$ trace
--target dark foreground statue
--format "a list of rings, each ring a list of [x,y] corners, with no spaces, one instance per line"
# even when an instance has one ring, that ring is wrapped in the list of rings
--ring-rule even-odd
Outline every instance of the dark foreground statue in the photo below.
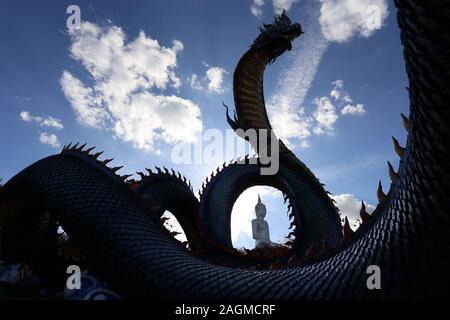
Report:
[[[205,184],[198,201],[185,179],[165,169],[141,175],[140,182],[116,175],[117,168],[107,168],[108,160],[99,160],[100,153],[96,154],[82,146],[65,147],[61,153],[38,161],[15,176],[3,186],[0,192],[0,212],[1,258],[8,264],[21,262],[32,267],[33,271],[48,288],[64,287],[67,262],[58,255],[57,225],[61,225],[83,258],[81,264],[94,272],[124,298],[214,298],[249,299],[418,298],[448,297],[450,257],[450,107],[450,75],[450,30],[447,21],[450,14],[450,3],[438,0],[396,0],[402,42],[405,48],[406,69],[409,77],[410,115],[402,118],[408,134],[407,145],[403,149],[394,138],[394,147],[401,159],[397,173],[389,163],[391,182],[389,192],[383,192],[380,184],[377,192],[379,203],[372,215],[361,209],[362,225],[355,233],[350,229],[347,222],[342,230],[337,210],[322,185],[305,165],[279,141],[271,139],[270,143],[280,143],[280,171],[274,176],[260,176],[261,164],[233,163],[224,167]],[[293,40],[303,33],[300,24],[293,24],[284,13],[271,25],[264,25],[259,36],[237,65],[234,75],[235,119],[227,118],[233,129],[270,129],[263,96],[263,74],[266,66],[291,47]],[[230,236],[230,219],[233,203],[242,191],[254,185],[269,185],[280,189],[289,201],[290,215],[293,223],[292,240],[283,248],[269,252],[240,252],[232,248]],[[186,233],[190,251],[162,226],[160,217],[167,210],[175,215]],[[369,265],[379,265],[382,277],[381,290],[368,290],[366,283]]]

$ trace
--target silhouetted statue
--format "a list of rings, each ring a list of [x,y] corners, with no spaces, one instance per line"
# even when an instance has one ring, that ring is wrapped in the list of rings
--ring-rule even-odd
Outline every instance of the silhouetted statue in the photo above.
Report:
[[[267,247],[271,247],[274,245],[270,239],[269,228],[268,223],[264,219],[266,215],[266,206],[262,203],[259,194],[258,196],[258,202],[255,207],[256,219],[252,220],[252,233],[255,240],[255,247],[258,248]]]

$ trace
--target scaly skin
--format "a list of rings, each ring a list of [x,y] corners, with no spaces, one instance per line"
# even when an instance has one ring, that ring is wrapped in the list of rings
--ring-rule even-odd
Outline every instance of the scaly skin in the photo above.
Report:
[[[2,233],[2,256],[7,262],[33,256],[47,240],[36,236],[35,226],[45,224],[45,216],[38,213],[47,211],[60,223],[98,274],[111,283],[122,296],[132,298],[188,298],[289,299],[393,298],[448,297],[450,257],[450,201],[448,196],[450,177],[450,115],[448,104],[450,100],[449,81],[449,64],[450,31],[446,20],[450,14],[450,4],[439,0],[419,1],[396,1],[402,42],[405,47],[405,59],[410,85],[411,115],[404,122],[409,131],[406,150],[395,143],[396,150],[402,158],[398,174],[391,169],[392,185],[387,195],[378,190],[380,202],[370,221],[366,223],[353,235],[348,237],[337,247],[300,265],[277,270],[255,271],[212,265],[194,255],[164,231],[146,201],[114,175],[71,151],[40,160],[13,177],[0,191],[0,205]],[[382,290],[369,291],[366,287],[367,267],[373,264],[380,266],[382,274]]]

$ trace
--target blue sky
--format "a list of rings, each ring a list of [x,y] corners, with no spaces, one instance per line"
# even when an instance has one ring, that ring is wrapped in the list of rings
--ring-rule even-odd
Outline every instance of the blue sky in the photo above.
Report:
[[[223,131],[227,129],[222,101],[233,107],[232,74],[237,61],[258,34],[257,27],[263,22],[271,22],[275,13],[284,6],[292,20],[301,22],[306,34],[294,43],[294,49],[281,57],[267,69],[265,77],[265,93],[271,119],[277,133],[292,147],[299,158],[307,164],[335,196],[341,209],[354,218],[358,208],[357,199],[376,205],[376,186],[380,178],[386,190],[389,184],[386,160],[399,164],[392,148],[391,135],[404,142],[405,133],[400,120],[400,112],[408,114],[407,83],[398,29],[392,4],[384,0],[341,1],[287,0],[210,1],[204,0],[168,0],[164,1],[48,1],[1,1],[0,6],[0,32],[3,44],[0,54],[0,138],[1,154],[0,177],[5,182],[19,171],[40,158],[59,152],[61,146],[73,141],[86,142],[114,158],[113,165],[124,165],[123,173],[131,173],[156,165],[176,168],[186,175],[197,190],[204,179],[217,164],[176,165],[171,159],[171,149],[180,141],[190,142],[205,129],[214,128]],[[287,222],[279,197],[267,190],[258,189],[250,192],[246,201],[256,201],[257,192],[264,193],[263,198],[269,208],[268,218],[275,240],[287,233]],[[251,207],[241,207],[241,215],[237,204],[233,214],[237,246],[252,246],[247,222],[252,218]],[[382,27],[378,30],[367,30],[360,18],[369,6],[374,4],[380,8]],[[81,8],[82,32],[73,33],[66,28],[66,8],[75,3]],[[134,84],[127,78],[130,74],[141,78]],[[113,51],[109,57],[101,48]]]

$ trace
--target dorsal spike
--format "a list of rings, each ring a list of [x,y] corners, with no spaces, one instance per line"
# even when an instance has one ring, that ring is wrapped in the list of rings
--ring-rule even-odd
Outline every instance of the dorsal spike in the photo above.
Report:
[[[148,168],[145,168],[145,169],[148,173],[149,175],[153,174],[152,170]]]
[[[77,149],[77,148],[79,144],[79,142],[78,142],[70,148],[73,150]]]
[[[79,146],[77,150],[79,151],[83,151],[83,149],[86,145],[87,143],[82,144],[84,145]]]
[[[401,159],[403,160],[405,155],[406,150],[405,148],[400,146],[399,141],[394,137],[392,137],[394,145],[394,147],[395,151],[400,158]]]
[[[164,166],[163,165],[163,169],[166,174],[170,174],[169,170]]]
[[[115,173],[121,169],[122,168],[124,167],[122,166],[116,166],[118,167],[114,167],[110,169]]]
[[[395,172],[393,167],[392,164],[388,161],[387,160],[389,171],[389,175],[392,183],[395,184],[396,184],[399,178],[399,177],[398,173]]]
[[[404,128],[409,132],[410,128],[410,122],[408,118],[409,117],[406,117],[402,112],[401,115],[403,123]]]
[[[96,152],[98,153],[93,154],[93,158],[95,159],[99,159],[97,158],[105,152],[102,151],[100,152]]]
[[[144,173],[142,172],[136,172],[140,177],[142,181],[145,177],[146,177]]]
[[[114,159],[112,158],[110,159],[106,159],[101,162],[103,165],[106,165]]]
[[[366,211],[366,207],[364,201],[361,202],[360,216],[363,224],[367,222],[371,219],[371,215]]]
[[[345,217],[344,222],[343,232],[344,240],[350,238],[354,233],[355,232],[351,229],[349,221],[347,217]]]
[[[155,166],[155,170],[156,169],[158,174],[161,173],[162,173],[162,171],[160,167]]]
[[[132,176],[132,174],[127,174],[129,175],[125,175],[121,176],[122,180],[124,181],[128,179],[128,178]]]
[[[65,150],[67,150],[71,148],[72,143],[69,143],[65,148]]]
[[[97,147],[94,147],[96,146],[89,148],[84,151],[88,154]]]
[[[377,193],[377,197],[380,204],[383,204],[386,200],[387,196],[386,195],[383,191],[381,180],[380,179],[378,186]]]

